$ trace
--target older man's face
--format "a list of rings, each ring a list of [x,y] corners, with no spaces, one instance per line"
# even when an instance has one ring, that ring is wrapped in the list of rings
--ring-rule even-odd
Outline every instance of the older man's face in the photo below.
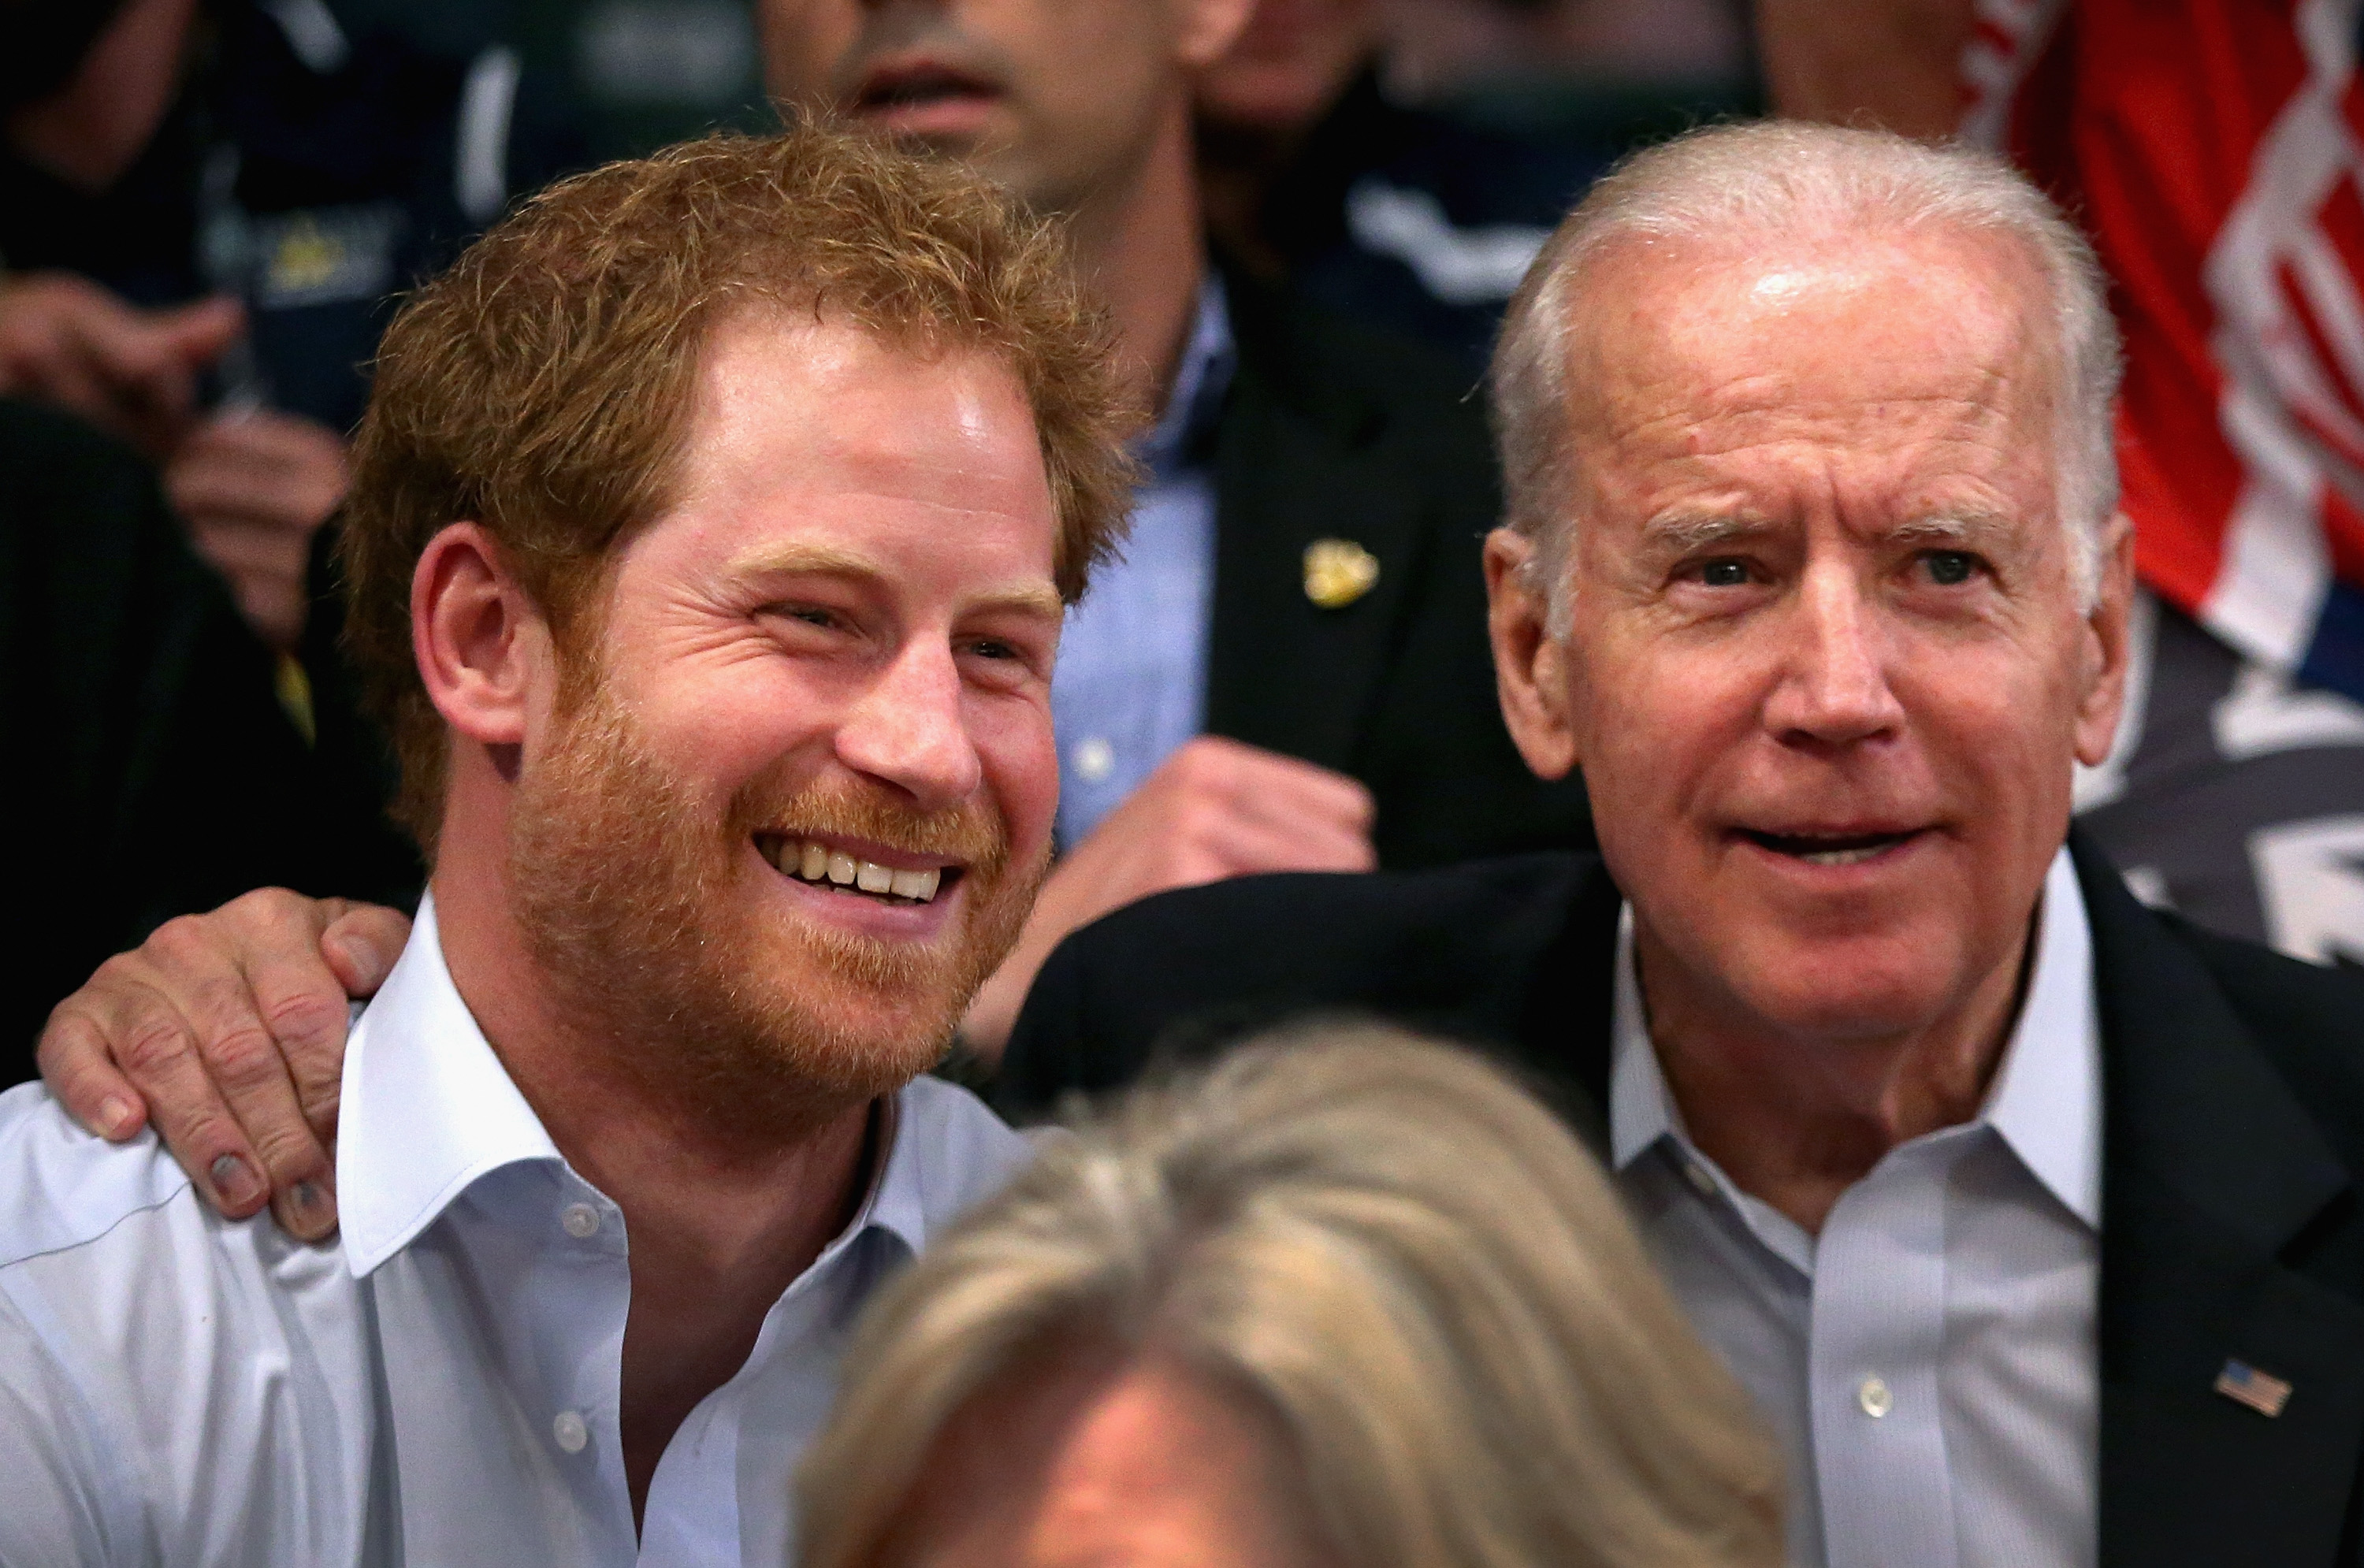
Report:
[[[652,1073],[708,1086],[719,1110],[760,1106],[767,1084],[873,1094],[921,1072],[942,1049],[973,991],[1014,940],[1047,858],[1057,778],[1047,695],[1063,610],[1052,579],[1055,517],[1031,408],[1010,368],[980,353],[915,356],[849,326],[760,311],[722,324],[708,348],[677,502],[621,550],[607,595],[602,643],[585,690],[553,696],[523,747],[511,874],[539,959],[590,1018],[652,1053]]]
[[[1731,1023],[1763,1034],[1873,1040],[1931,1027],[1979,995],[2008,995],[2029,915],[2068,818],[2072,761],[2105,755],[2119,702],[2126,574],[2114,545],[2099,610],[2080,606],[2069,534],[2056,512],[2055,373],[2045,331],[2046,299],[2031,262],[2001,240],[1919,236],[1780,254],[1662,246],[1611,259],[1588,279],[1600,325],[1575,350],[1572,631],[1565,651],[1533,662],[1590,793],[1604,853],[1635,908],[1646,973]]]
[[[945,155],[968,161],[1042,211],[1070,211],[1106,189],[1131,184],[1183,58],[1202,48],[1199,0],[763,0],[760,11],[767,86],[783,99],[832,109],[882,131],[911,138]]]

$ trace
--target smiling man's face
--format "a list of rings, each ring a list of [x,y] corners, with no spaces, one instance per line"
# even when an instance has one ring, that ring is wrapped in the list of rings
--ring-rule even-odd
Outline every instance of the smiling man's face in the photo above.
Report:
[[[852,326],[762,311],[724,321],[707,348],[677,502],[619,550],[604,596],[596,663],[546,700],[521,758],[511,878],[537,957],[585,1018],[627,1045],[665,1042],[651,1071],[711,1080],[709,1098],[752,1097],[767,1076],[839,1093],[875,1094],[913,1076],[939,1055],[972,993],[1013,941],[1047,860],[1057,780],[1047,695],[1063,610],[1052,577],[1055,518],[1031,411],[1011,370],[977,352],[921,358]]]
[[[1070,212],[1106,191],[1131,184],[1194,44],[1195,0],[764,0],[760,12],[767,86],[782,99],[839,112],[859,123],[917,140],[938,152],[966,161],[1042,212]]]
[[[1919,235],[1823,247],[1656,245],[1603,258],[1583,286],[1621,307],[1599,312],[1573,351],[1572,619],[1565,653],[1538,660],[1590,795],[1604,855],[1633,904],[1647,980],[1750,1033],[1878,1040],[1936,1026],[1951,1013],[2007,1006],[2029,915],[2068,818],[2072,760],[2101,761],[2116,722],[2127,584],[2122,550],[2109,551],[2098,607],[2081,605],[2071,532],[2057,513],[2055,373],[2045,290],[2031,261],[2002,239]]]

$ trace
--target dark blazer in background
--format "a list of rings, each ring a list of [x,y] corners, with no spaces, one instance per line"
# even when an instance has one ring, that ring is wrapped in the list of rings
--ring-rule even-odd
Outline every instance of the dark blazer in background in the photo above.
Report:
[[[1591,842],[1580,784],[1536,781],[1516,754],[1500,717],[1486,628],[1480,541],[1499,519],[1500,494],[1481,407],[1466,373],[1433,350],[1367,331],[1233,277],[1226,285],[1239,361],[1214,432],[1217,551],[1209,649],[1205,729],[1344,772],[1366,783],[1377,799],[1376,847],[1383,867],[1410,868],[1525,849],[1578,847]],[[1329,538],[1358,544],[1379,562],[1376,584],[1352,605],[1325,610],[1307,596],[1303,557],[1310,543]]]
[[[2358,1470],[2364,1470],[2364,1226],[2355,1184],[2364,1166],[2364,976],[2301,963],[2143,908],[2096,850],[2071,837],[2092,931],[2104,1054],[2104,1209],[2101,1302],[2101,1562],[2107,1568],[2294,1568],[2364,1562]],[[1488,1046],[1523,1071],[1602,1148],[1618,893],[1597,857],[1533,855],[1411,875],[1256,877],[1159,895],[1074,935],[1046,963],[1014,1032],[997,1093],[1013,1115],[1038,1115],[1067,1089],[1100,1090],[1131,1081],[1156,1056],[1204,1054],[1255,1025],[1310,1012],[1379,1014]],[[2213,1392],[2214,1379],[2234,1358],[2290,1382],[2295,1392],[2273,1419]]]
[[[247,631],[223,583],[190,550],[147,465],[133,452],[68,416],[30,404],[0,399],[0,732],[7,738],[5,794],[12,836],[5,884],[10,930],[0,957],[0,1087],[34,1075],[33,1044],[48,1012],[110,955],[135,945],[172,916],[210,908],[252,887],[281,884],[317,894],[387,895],[416,862],[379,811],[380,789],[308,745],[274,695],[274,657]]]

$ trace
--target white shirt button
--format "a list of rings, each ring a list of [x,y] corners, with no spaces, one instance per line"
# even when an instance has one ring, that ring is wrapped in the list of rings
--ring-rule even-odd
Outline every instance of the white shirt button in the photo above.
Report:
[[[1718,1188],[1712,1176],[1703,1165],[1693,1160],[1685,1160],[1683,1163],[1683,1172],[1689,1184],[1700,1195],[1706,1198],[1714,1198],[1718,1194]]]
[[[1096,783],[1105,779],[1113,772],[1116,760],[1113,748],[1108,740],[1099,737],[1088,737],[1080,741],[1074,750],[1071,762],[1076,773],[1084,781]]]
[[[577,1411],[568,1410],[560,1413],[553,1421],[553,1437],[559,1447],[569,1454],[579,1453],[586,1446],[589,1433],[583,1417]]]
[[[1874,1375],[1865,1379],[1857,1389],[1857,1402],[1865,1414],[1876,1419],[1886,1416],[1893,1407],[1893,1395],[1888,1385],[1880,1377]]]
[[[561,1213],[561,1225],[568,1236],[579,1240],[587,1239],[597,1234],[600,1228],[600,1218],[597,1210],[589,1204],[578,1202],[567,1206]]]

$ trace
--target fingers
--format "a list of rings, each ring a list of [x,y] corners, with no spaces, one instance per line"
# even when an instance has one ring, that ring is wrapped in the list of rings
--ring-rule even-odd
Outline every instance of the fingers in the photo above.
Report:
[[[131,306],[102,287],[67,273],[39,273],[11,281],[0,290],[0,386],[62,405],[161,457],[171,450],[185,430],[195,400],[196,374],[244,330],[244,314],[233,301],[212,300],[170,311],[152,311]]]
[[[314,1054],[340,1051],[343,1022],[341,990],[316,958],[312,967],[336,1000],[328,1006],[305,1002],[300,980],[284,972],[289,960],[270,942],[232,941],[250,935],[237,921],[224,922],[235,905],[209,917],[184,917],[162,927],[142,949],[171,979],[176,1029],[156,1029],[119,1041],[117,1060],[147,1096],[158,1131],[188,1171],[211,1184],[230,1218],[244,1218],[272,1196],[283,1225],[296,1235],[314,1240],[333,1225],[332,1162],[307,1118],[287,1052],[275,1029],[296,1030]],[[334,1041],[320,1039],[331,1018]]]
[[[61,1004],[51,1014],[38,1042],[37,1058],[44,1082],[71,1117],[86,1129],[116,1142],[128,1139],[147,1124],[147,1104],[130,1080],[116,1068],[108,1051],[104,1027],[86,1012],[80,995]]]
[[[1376,811],[1369,793],[1358,781],[1313,764],[1217,738],[1201,738],[1178,751],[1140,793],[1144,796],[1163,784],[1172,795],[1163,807],[1172,833],[1218,867],[1216,875],[1270,870],[1362,870],[1374,863],[1368,840]]]
[[[312,537],[343,498],[350,478],[343,442],[331,430],[294,416],[256,412],[219,417],[202,426],[181,445],[164,472],[165,489],[176,511],[186,520],[195,548],[231,584],[246,621],[272,646],[288,651],[298,642],[310,606],[307,572]]]
[[[176,450],[166,471],[166,487],[177,509],[194,520],[217,515],[276,528],[305,541],[340,502],[349,485],[350,473],[344,442],[326,428],[293,416],[259,411],[217,417],[197,428]]]
[[[362,998],[373,995],[384,982],[408,940],[412,922],[397,910],[369,905],[352,905],[342,899],[324,901],[332,917],[321,938],[321,953],[350,997]]]
[[[284,1228],[313,1240],[335,1228],[333,1170],[327,1145],[334,1130],[346,1018],[345,980],[319,949],[330,921],[354,917],[351,906],[318,904],[278,889],[246,895],[207,917],[184,917],[161,927],[138,951],[113,959],[54,1015],[40,1049],[45,1077],[87,1126],[128,1128],[107,1102],[129,1095],[215,1207],[234,1219],[252,1215],[269,1197]],[[380,919],[354,922],[362,946],[385,941],[389,928]]]
[[[78,1120],[105,1136],[125,1139],[151,1121],[214,1205],[232,1219],[259,1211],[268,1195],[261,1173],[263,1168],[204,1067],[196,1029],[158,984],[155,967],[146,950],[107,960],[86,986],[55,1009],[39,1051],[44,1078]],[[142,1114],[127,1119],[106,1103],[127,1097],[143,1107]]]
[[[1377,864],[1368,835],[1376,814],[1370,794],[1359,782],[1330,770],[1221,738],[1199,737],[1179,749],[1054,868],[1012,951],[979,991],[961,1028],[964,1040],[987,1060],[997,1060],[1039,966],[1065,934],[1117,907],[1159,892],[1260,871],[1366,871]]]
[[[246,314],[238,300],[219,295],[158,314],[151,320],[162,350],[192,371],[212,364],[243,335],[247,327]]]

